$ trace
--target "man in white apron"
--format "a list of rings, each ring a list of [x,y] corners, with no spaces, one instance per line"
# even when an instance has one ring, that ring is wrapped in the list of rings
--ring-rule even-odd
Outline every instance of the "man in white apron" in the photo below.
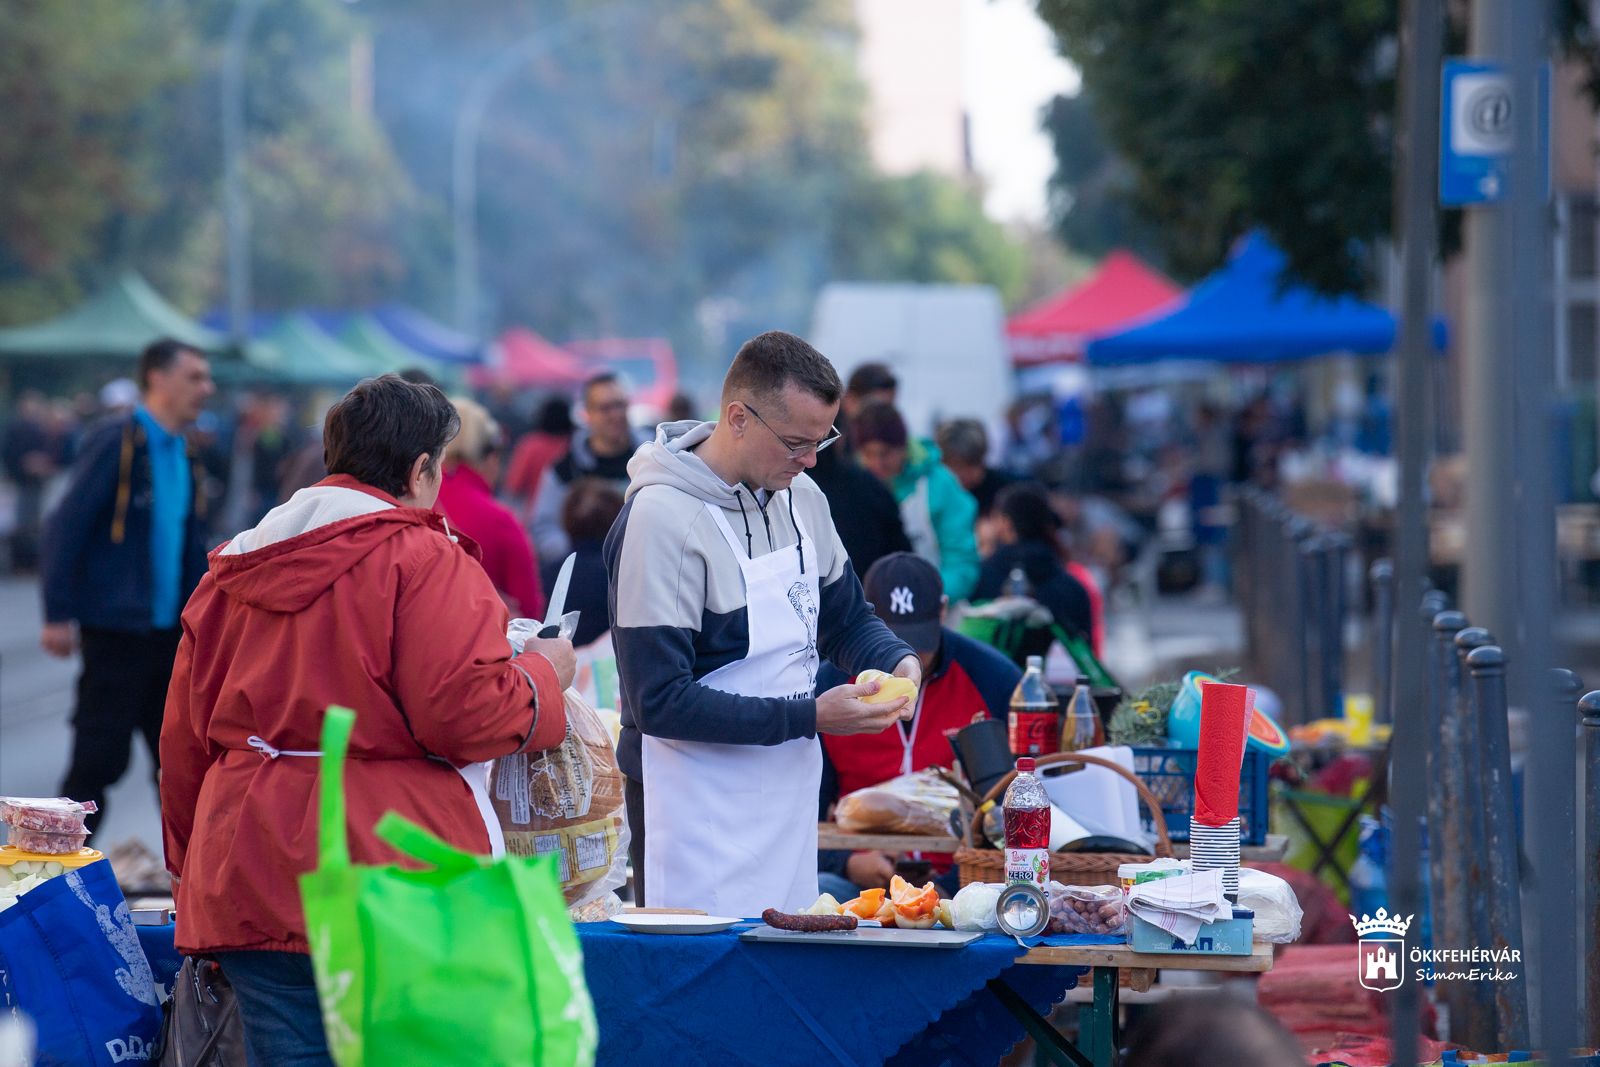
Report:
[[[800,338],[774,330],[743,345],[723,383],[720,421],[665,423],[631,461],[627,503],[606,541],[623,724],[618,753],[626,784],[636,884],[647,906],[694,908],[733,917],[759,915],[763,909],[801,910],[815,900],[817,801],[822,762],[818,734],[877,733],[910,712],[906,698],[874,705],[862,701],[877,685],[842,685],[812,696],[821,658],[853,675],[871,667],[921,682],[919,659],[872,613],[835,531],[826,499],[804,472],[832,441],[842,385],[828,360]]]

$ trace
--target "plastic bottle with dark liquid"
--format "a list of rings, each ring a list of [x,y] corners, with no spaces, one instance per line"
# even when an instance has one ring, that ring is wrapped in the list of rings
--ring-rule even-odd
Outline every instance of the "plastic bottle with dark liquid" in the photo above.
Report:
[[[1005,843],[1005,875],[1007,883],[1026,882],[1043,890],[1050,878],[1049,849],[1051,805],[1040,780],[1034,773],[1036,765],[1034,758],[1023,756],[1016,761],[1016,776],[1006,791],[1003,803],[1003,819]]]
[[[1043,656],[1028,656],[1025,672],[1014,691],[1009,706],[1009,743],[1014,756],[1038,756],[1050,754],[1059,750],[1062,724],[1059,701],[1043,677]]]
[[[1103,743],[1101,721],[1093,700],[1088,677],[1079,675],[1063,721],[1060,749],[1064,752],[1073,752],[1095,747]]]

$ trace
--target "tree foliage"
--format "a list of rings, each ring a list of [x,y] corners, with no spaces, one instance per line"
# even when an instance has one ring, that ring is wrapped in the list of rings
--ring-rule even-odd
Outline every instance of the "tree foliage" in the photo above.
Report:
[[[1232,240],[1249,227],[1261,226],[1285,249],[1293,273],[1329,292],[1361,290],[1368,281],[1370,242],[1388,234],[1391,218],[1399,0],[1038,0],[1039,15],[1056,31],[1062,52],[1079,66],[1097,118],[1114,153],[1130,168],[1127,202],[1157,231],[1168,265],[1181,276],[1196,277],[1222,261]],[[1583,7],[1577,0],[1560,0],[1561,30],[1568,47],[1597,68]],[[1057,130],[1058,182],[1070,190],[1074,151],[1068,126]],[[1457,5],[1454,35],[1459,48],[1465,5]],[[1064,232],[1075,224],[1069,211],[1058,214]]]

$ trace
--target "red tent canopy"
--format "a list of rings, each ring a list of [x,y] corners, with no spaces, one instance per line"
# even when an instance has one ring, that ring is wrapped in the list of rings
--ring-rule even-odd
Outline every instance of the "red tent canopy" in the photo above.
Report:
[[[539,387],[555,390],[572,390],[586,379],[590,372],[578,357],[524,327],[514,327],[501,334],[488,364],[472,368],[469,377],[474,386],[481,388],[491,384],[501,384],[519,387]]]
[[[1129,252],[1118,250],[1110,253],[1088,279],[1011,318],[1006,328],[1014,366],[1083,360],[1086,343],[1094,336],[1125,327],[1134,320],[1166,307],[1182,296],[1184,291]]]

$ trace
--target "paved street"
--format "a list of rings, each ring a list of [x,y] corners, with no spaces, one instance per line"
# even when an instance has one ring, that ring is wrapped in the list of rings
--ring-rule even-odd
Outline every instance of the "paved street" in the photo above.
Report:
[[[0,579],[0,795],[56,796],[67,766],[71,740],[69,723],[78,661],[58,660],[44,653],[38,644],[41,610],[35,579],[7,577]],[[151,778],[151,761],[141,742],[137,742],[130,771],[108,796],[110,814],[91,844],[104,850],[133,836],[160,856],[161,840],[157,798]]]

